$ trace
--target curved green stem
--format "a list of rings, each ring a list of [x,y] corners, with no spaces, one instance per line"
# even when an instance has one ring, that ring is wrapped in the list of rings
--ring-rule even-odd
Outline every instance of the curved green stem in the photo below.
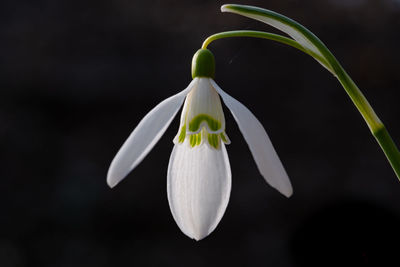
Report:
[[[400,180],[400,152],[383,124],[363,94],[354,82],[346,72],[334,56],[324,44],[314,35],[305,28],[301,28],[301,32],[317,47],[320,54],[318,54],[311,50],[304,47],[295,40],[276,34],[258,31],[251,31],[243,30],[222,32],[209,36],[203,43],[202,48],[206,48],[212,42],[219,39],[235,37],[250,37],[273,40],[293,47],[315,58],[318,62],[332,73],[339,81],[364,119],[370,130],[386,156],[392,167],[398,179]]]
[[[313,57],[319,61],[323,66],[327,65],[326,60],[318,55],[312,51],[304,49],[299,43],[294,40],[280,35],[267,32],[247,30],[237,30],[233,31],[229,31],[217,33],[210,36],[204,41],[202,45],[202,49],[206,49],[210,43],[216,40],[221,39],[235,37],[250,37],[254,38],[267,39],[271,40],[291,46]],[[330,69],[327,70],[331,71]]]
[[[268,39],[276,41],[296,48],[304,52],[306,52],[301,45],[300,45],[295,41],[289,38],[276,34],[265,32],[260,31],[244,30],[237,30],[235,31],[229,31],[217,33],[210,36],[204,41],[202,45],[202,49],[206,49],[209,44],[214,41],[219,39],[235,37],[252,37],[257,38]]]

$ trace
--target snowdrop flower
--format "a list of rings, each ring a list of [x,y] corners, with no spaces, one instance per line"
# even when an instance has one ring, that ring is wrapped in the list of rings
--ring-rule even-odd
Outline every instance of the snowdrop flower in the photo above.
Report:
[[[144,117],[123,145],[113,160],[109,169],[107,180],[109,186],[114,187],[131,171],[142,161],[161,137],[177,113],[184,101],[178,133],[174,140],[174,147],[170,157],[167,175],[167,190],[169,203],[172,214],[179,228],[188,236],[196,240],[200,240],[208,235],[214,230],[221,219],[228,204],[231,188],[231,171],[228,156],[225,145],[231,143],[225,131],[225,118],[221,104],[220,97],[231,112],[239,127],[248,145],[259,170],[269,184],[288,197],[292,194],[292,188],[287,175],[262,125],[256,118],[245,106],[222,90],[214,81],[215,65],[213,53],[206,49],[201,49],[193,56],[192,67],[193,80],[186,89],[160,103]]]

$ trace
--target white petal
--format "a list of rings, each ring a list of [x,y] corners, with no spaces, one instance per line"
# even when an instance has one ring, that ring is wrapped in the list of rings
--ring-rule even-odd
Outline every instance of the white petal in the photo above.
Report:
[[[187,94],[191,89],[196,80],[193,80],[186,89],[177,94],[166,99],[159,104],[148,113],[140,122],[122,146],[113,160],[108,171],[107,182],[110,187],[114,187],[132,170],[140,163],[158,141],[161,137],[175,116],[181,106],[184,99]]]
[[[203,127],[206,127],[209,133],[222,133],[225,129],[225,120],[223,111],[219,95],[216,91],[212,86],[209,78],[199,78],[198,82],[191,92],[188,94],[186,102],[188,108],[186,116],[187,128],[187,134],[199,133]]]
[[[258,168],[261,174],[270,185],[289,198],[293,191],[290,181],[284,168],[267,134],[264,128],[254,115],[241,103],[226,93],[213,81],[211,82],[221,96],[225,104],[229,108],[239,127],[249,147]]]
[[[168,169],[167,186],[169,205],[174,218],[177,224],[186,235],[196,240],[202,239],[208,235],[214,230],[221,219],[226,209],[229,199],[231,188],[231,171],[228,156],[224,144],[221,144],[221,149],[211,149],[208,145],[199,146],[192,148],[185,143],[175,145],[171,155]]]
[[[188,106],[190,102],[190,98],[191,92],[193,92],[195,90],[199,83],[200,78],[196,77],[193,81],[194,81],[192,87],[191,91],[188,93],[184,103],[183,108],[181,114],[180,123],[180,127],[184,125],[185,124],[188,111]]]

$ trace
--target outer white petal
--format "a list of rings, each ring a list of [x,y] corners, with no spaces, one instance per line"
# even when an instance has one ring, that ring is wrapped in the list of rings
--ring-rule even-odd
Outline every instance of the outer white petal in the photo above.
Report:
[[[132,170],[140,163],[158,141],[161,137],[175,116],[181,106],[184,99],[195,83],[197,79],[194,79],[187,88],[179,93],[164,100],[149,112],[140,122],[122,146],[113,160],[108,171],[107,182],[110,187],[114,187]]]
[[[213,87],[218,91],[227,107],[229,108],[239,127],[249,147],[258,168],[261,174],[270,185],[289,198],[293,191],[289,178],[266,132],[262,125],[252,113],[241,103],[226,93],[212,80]]]
[[[171,211],[176,222],[182,231],[188,236],[196,240],[202,239],[208,235],[214,230],[221,219],[224,213],[228,203],[231,189],[231,171],[228,156],[224,144],[221,144],[221,149],[212,149],[206,145],[198,146],[192,149],[189,145],[185,144],[175,145],[171,155],[168,169],[167,184],[168,198]]]

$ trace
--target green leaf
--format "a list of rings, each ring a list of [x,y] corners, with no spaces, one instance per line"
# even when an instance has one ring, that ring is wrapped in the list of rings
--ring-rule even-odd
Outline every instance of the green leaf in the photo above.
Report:
[[[270,10],[264,9],[258,7],[242,5],[228,4],[221,7],[221,12],[228,12],[237,14],[263,22],[282,31],[294,39],[306,52],[312,56],[323,66],[336,76],[336,74],[331,63],[331,58],[333,56],[319,38],[306,28],[297,22],[285,16]]]

